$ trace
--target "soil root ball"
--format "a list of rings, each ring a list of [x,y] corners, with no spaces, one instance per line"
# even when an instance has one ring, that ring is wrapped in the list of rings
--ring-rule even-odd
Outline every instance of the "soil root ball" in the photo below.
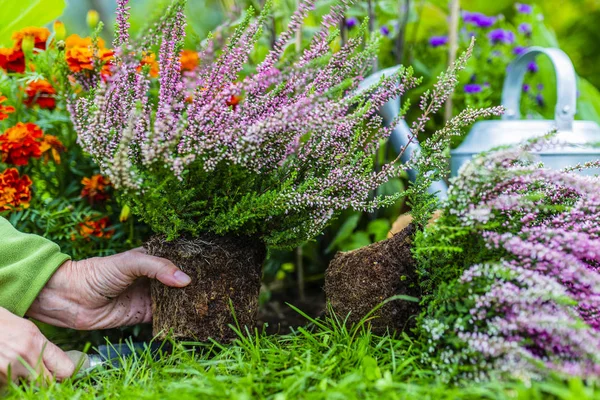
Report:
[[[325,275],[325,289],[327,300],[336,316],[343,321],[347,317],[347,324],[352,325],[357,323],[379,304],[390,297],[397,295],[419,296],[416,265],[411,252],[412,238],[415,232],[414,226],[410,225],[401,232],[388,239],[357,250],[338,253],[329,266]],[[412,326],[415,316],[419,311],[418,303],[401,300],[390,301],[371,316],[371,328],[375,333],[382,334],[388,331],[401,331]]]
[[[222,342],[226,342],[236,338],[236,333],[227,326],[236,324],[231,309],[230,300],[235,312],[235,317],[240,326],[255,327],[258,308],[258,299],[261,285],[262,267],[266,254],[266,247],[259,239],[246,237],[206,235],[193,239],[182,238],[167,242],[163,236],[155,236],[144,245],[149,254],[168,259],[193,279],[190,285],[182,289],[170,288],[157,281],[153,281],[151,285],[154,334],[164,339],[170,332],[172,338],[183,340],[206,341],[210,338]]]

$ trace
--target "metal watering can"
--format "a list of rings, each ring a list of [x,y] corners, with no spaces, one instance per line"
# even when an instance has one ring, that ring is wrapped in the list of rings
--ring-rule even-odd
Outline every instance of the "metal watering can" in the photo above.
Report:
[[[558,169],[600,159],[600,148],[593,148],[591,144],[600,143],[600,126],[593,121],[575,121],[577,92],[577,78],[572,62],[563,51],[553,48],[532,47],[513,62],[509,67],[503,89],[502,103],[506,109],[501,121],[482,121],[476,123],[462,144],[451,152],[451,166],[452,176],[456,176],[459,168],[477,154],[504,145],[513,145],[548,133],[555,129],[558,131],[556,137],[561,146],[535,153],[548,168]],[[557,82],[557,102],[554,120],[521,120],[520,105],[523,81],[528,65],[539,53],[549,57],[555,69]],[[582,170],[582,174],[592,175],[600,173],[600,169]]]

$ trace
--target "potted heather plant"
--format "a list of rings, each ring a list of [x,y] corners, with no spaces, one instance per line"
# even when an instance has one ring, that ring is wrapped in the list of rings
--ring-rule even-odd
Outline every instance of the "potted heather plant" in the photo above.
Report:
[[[190,286],[178,291],[155,283],[152,289],[155,333],[181,338],[228,340],[234,335],[227,324],[253,325],[257,311],[262,265],[268,247],[293,247],[316,236],[343,208],[368,211],[395,201],[400,195],[370,197],[370,193],[404,168],[396,162],[384,166],[379,172],[373,170],[373,158],[381,141],[390,135],[375,112],[381,105],[416,85],[417,81],[409,68],[382,79],[378,86],[356,95],[354,90],[371,65],[376,52],[377,38],[365,43],[364,29],[334,53],[331,49],[332,32],[346,11],[344,5],[335,3],[308,47],[294,58],[285,60],[282,54],[314,4],[313,0],[301,1],[286,30],[263,61],[254,68],[248,62],[268,12],[269,4],[255,20],[249,12],[222,51],[216,50],[211,39],[200,54],[200,67],[182,73],[180,53],[185,34],[184,1],[174,1],[154,28],[134,42],[128,34],[128,0],[118,0],[114,56],[108,68],[98,58],[96,79],[86,72],[82,86],[93,84],[93,89],[74,98],[70,106],[80,142],[120,193],[121,199],[157,233],[145,246],[150,254],[168,258],[193,278]],[[158,46],[158,76],[155,80],[150,63],[152,46]]]

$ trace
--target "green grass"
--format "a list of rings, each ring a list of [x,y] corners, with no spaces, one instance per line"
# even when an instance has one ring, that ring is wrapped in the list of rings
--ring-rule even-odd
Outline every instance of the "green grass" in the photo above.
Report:
[[[439,381],[434,373],[421,364],[416,345],[409,337],[375,336],[361,326],[349,330],[335,320],[311,320],[311,324],[288,335],[272,336],[256,332],[252,334],[239,332],[239,339],[230,345],[210,344],[190,346],[176,345],[172,353],[155,362],[149,352],[122,360],[120,368],[105,368],[96,370],[85,376],[40,388],[33,385],[8,387],[4,396],[9,399],[177,399],[248,399],[255,398],[280,399],[458,399],[546,399],[550,398],[578,400],[600,398],[600,386],[586,385],[580,380],[563,381],[556,379],[528,384],[516,382],[493,382],[452,385]]]

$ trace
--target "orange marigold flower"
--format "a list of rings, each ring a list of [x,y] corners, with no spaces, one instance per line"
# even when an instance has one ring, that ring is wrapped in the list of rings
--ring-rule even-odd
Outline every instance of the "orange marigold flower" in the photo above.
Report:
[[[40,144],[42,154],[43,154],[45,162],[49,162],[50,155],[56,164],[60,164],[61,160],[60,153],[64,152],[66,149],[62,142],[55,136],[51,135],[44,135],[44,136]]]
[[[232,107],[235,110],[242,99],[242,97],[234,95],[233,94],[227,102],[227,105]]]
[[[1,68],[8,72],[25,73],[25,56],[22,48],[23,40],[26,38],[30,39],[34,47],[41,50],[45,50],[47,41],[50,35],[50,31],[46,28],[28,27],[14,33],[12,38],[15,42],[13,48],[0,48],[0,68]]]
[[[15,108],[11,106],[6,106],[1,103],[5,102],[7,99],[7,97],[3,96],[0,93],[0,121],[4,120],[8,118],[8,114],[15,112]]]
[[[20,49],[6,48],[0,48],[0,68],[1,68],[8,72],[23,73],[25,72],[25,58],[24,54]]]
[[[91,218],[87,218],[84,222],[80,223],[78,227],[79,234],[83,237],[87,239],[91,237],[103,238],[107,239],[111,238],[114,233],[114,230],[106,230],[110,225],[110,221],[108,217],[105,217],[98,220],[92,220]],[[76,238],[72,237],[73,241]]]
[[[190,50],[182,50],[180,59],[181,65],[181,71],[185,72],[186,71],[193,71],[199,64],[199,56],[198,52]]]
[[[110,75],[110,62],[114,55],[114,51],[104,48],[105,42],[98,38],[98,44],[97,54],[95,54],[96,49],[94,49],[92,38],[82,38],[77,35],[70,35],[65,42],[66,49],[65,56],[69,69],[73,72],[77,73],[85,70],[94,71],[95,57],[102,66],[102,75],[106,76]]]
[[[0,173],[0,212],[9,210],[16,207],[28,208],[31,198],[31,190],[32,180],[26,175],[20,177],[17,169],[13,168],[9,168],[2,173]]]
[[[38,80],[31,82],[26,89],[27,99],[23,102],[30,107],[36,104],[41,108],[53,110],[56,106],[56,100],[54,96],[56,94],[56,90],[53,87],[48,81],[42,80]]]
[[[108,188],[111,184],[109,179],[98,174],[91,177],[85,177],[81,182],[84,187],[83,188],[81,194],[81,198],[87,198],[91,203],[100,202],[110,199],[107,192]]]
[[[154,78],[158,77],[159,73],[159,65],[157,61],[156,56],[154,53],[149,53],[144,55],[137,70],[140,72],[144,66],[149,65],[150,67],[149,72],[150,76]]]
[[[15,42],[14,48],[21,49],[22,43],[25,38],[32,38],[34,43],[34,47],[38,49],[45,50],[47,41],[51,34],[47,28],[31,27],[27,27],[23,29],[12,34],[12,38]]]
[[[43,131],[36,125],[32,123],[23,123],[19,122],[14,127],[7,129],[3,135],[0,135],[0,152],[2,156],[2,162],[18,165],[27,165],[29,158],[40,158],[42,154],[40,139],[43,137]]]
[[[77,34],[73,34],[66,38],[65,43],[65,48],[67,49],[77,47],[93,47],[93,40],[91,37],[87,37],[83,38]],[[105,49],[105,44],[104,39],[98,38],[97,44],[99,49]]]

